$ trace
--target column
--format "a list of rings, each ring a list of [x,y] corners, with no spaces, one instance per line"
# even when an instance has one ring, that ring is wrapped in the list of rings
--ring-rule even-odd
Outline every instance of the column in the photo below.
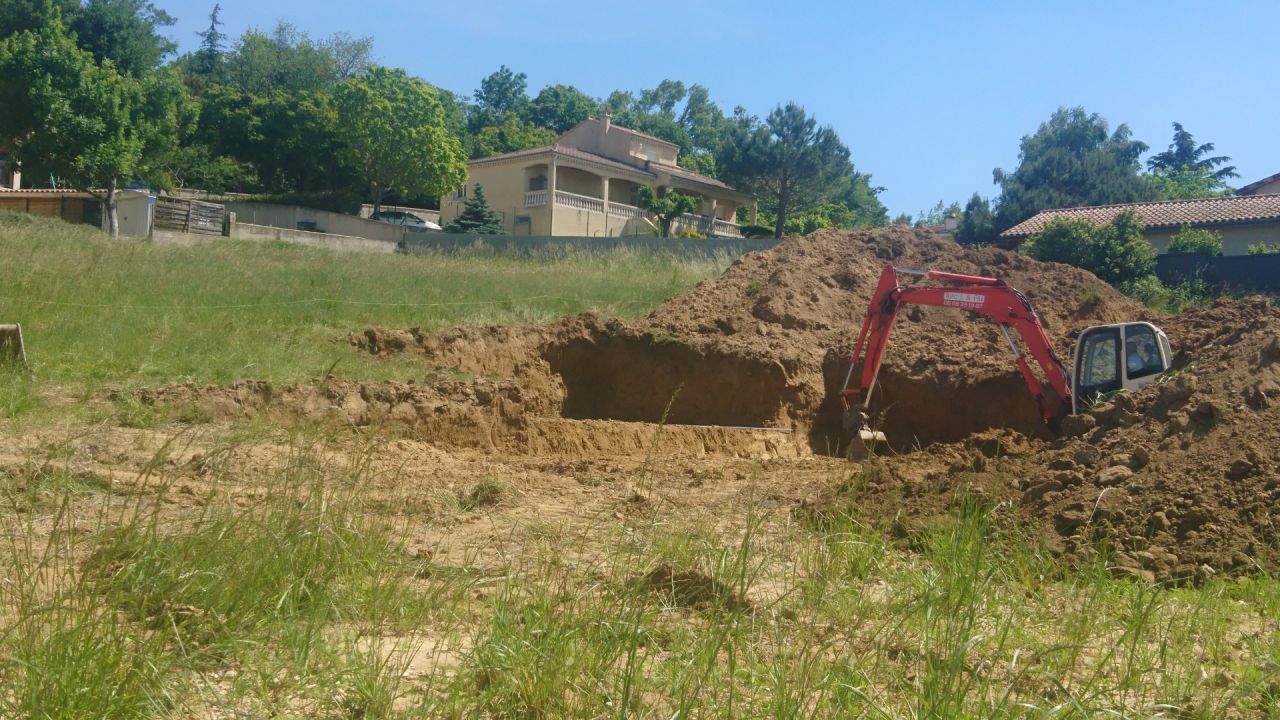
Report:
[[[610,225],[609,204],[610,178],[606,176],[602,178],[602,195],[604,218],[604,235],[609,237],[610,233],[609,227]]]
[[[554,219],[556,202],[556,192],[557,172],[556,157],[553,150],[550,157],[548,172],[547,206],[548,218],[548,235],[555,235]]]

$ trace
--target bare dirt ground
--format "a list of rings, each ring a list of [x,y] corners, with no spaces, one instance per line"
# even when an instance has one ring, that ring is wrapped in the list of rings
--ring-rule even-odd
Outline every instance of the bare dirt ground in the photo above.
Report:
[[[1117,571],[1148,580],[1189,580],[1223,572],[1276,570],[1280,540],[1274,522],[1280,503],[1280,314],[1266,299],[1230,300],[1177,317],[1161,318],[1082,271],[994,249],[966,250],[921,230],[889,229],[792,237],[772,251],[744,256],[725,273],[630,324],[586,314],[544,326],[464,328],[430,335],[413,329],[366,328],[347,337],[354,350],[384,356],[413,352],[441,373],[439,380],[410,385],[327,380],[282,387],[254,381],[226,386],[175,385],[146,390],[139,399],[150,406],[196,406],[216,420],[250,417],[321,423],[359,435],[375,427],[401,438],[372,461],[396,469],[397,487],[423,496],[483,475],[512,485],[518,498],[488,525],[421,539],[424,546],[468,546],[472,533],[507,533],[523,519],[576,523],[621,514],[640,501],[709,509],[747,488],[810,513],[861,507],[900,536],[940,515],[958,493],[978,492],[1018,506],[1049,549],[1067,556],[1114,552]],[[1065,437],[1056,437],[1043,425],[996,328],[984,319],[942,309],[910,309],[896,328],[880,381],[879,407],[893,448],[852,492],[846,479],[859,470],[841,458],[844,443],[833,395],[847,368],[847,353],[883,264],[1003,277],[1030,297],[1065,358],[1068,330],[1108,322],[1149,318],[1165,326],[1178,352],[1175,371],[1162,382],[1067,421]],[[638,472],[665,479],[652,495],[631,488]]]

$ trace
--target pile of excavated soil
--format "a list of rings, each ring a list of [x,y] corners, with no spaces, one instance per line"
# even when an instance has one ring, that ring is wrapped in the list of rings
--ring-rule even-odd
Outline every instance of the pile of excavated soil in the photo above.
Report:
[[[1202,580],[1216,573],[1280,570],[1280,311],[1264,298],[1225,301],[1170,319],[1164,324],[1175,344],[1184,348],[1178,367],[1160,382],[1064,421],[1065,436],[1049,441],[1032,440],[1010,432],[977,434],[964,442],[934,447],[928,452],[883,459],[885,472],[852,498],[842,489],[822,504],[848,507],[851,501],[873,516],[898,517],[899,529],[928,525],[942,514],[958,493],[980,492],[1019,505],[1048,548],[1063,555],[1086,557],[1108,546],[1116,571],[1146,580]]]

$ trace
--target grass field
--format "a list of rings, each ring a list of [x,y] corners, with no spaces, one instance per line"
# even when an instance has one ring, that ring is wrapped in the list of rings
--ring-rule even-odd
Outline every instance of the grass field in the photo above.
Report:
[[[184,380],[227,382],[245,378],[287,382],[330,373],[352,378],[409,380],[422,372],[415,364],[375,361],[351,351],[342,339],[367,326],[436,329],[452,325],[533,323],[590,310],[624,318],[637,316],[726,267],[727,258],[696,258],[625,252],[555,255],[529,259],[482,256],[342,254],[293,245],[219,241],[192,247],[155,246],[142,241],[111,241],[95,229],[0,212],[0,322],[22,322],[33,374],[42,382],[87,384],[168,382]]]
[[[56,423],[28,421],[49,388],[72,387],[90,404],[101,386],[260,378],[291,381],[331,371],[341,377],[409,379],[421,368],[362,356],[340,341],[352,329],[534,321],[586,309],[633,316],[722,268],[725,261],[616,255],[533,259],[349,255],[232,242],[173,249],[105,240],[91,231],[0,214],[0,322],[22,321],[31,345],[32,369],[0,372],[0,560],[0,718],[656,718],[1280,718],[1280,584],[1270,577],[1212,578],[1200,586],[1158,586],[1115,575],[1103,546],[1092,561],[1066,566],[1040,546],[1015,508],[962,492],[939,522],[904,534],[890,517],[869,517],[859,510],[859,490],[880,467],[828,459],[764,462],[723,456],[668,458],[660,427],[645,454],[591,459],[444,448],[375,426],[277,425],[271,417],[175,422],[86,414],[74,403],[44,403]],[[821,515],[793,499],[828,489],[846,501]]]

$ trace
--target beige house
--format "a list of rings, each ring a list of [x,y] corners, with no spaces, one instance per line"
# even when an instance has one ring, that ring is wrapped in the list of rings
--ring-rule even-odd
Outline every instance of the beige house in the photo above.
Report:
[[[589,118],[562,135],[551,145],[469,161],[469,182],[452,195],[441,199],[441,225],[446,224],[459,214],[479,182],[491,207],[502,214],[505,229],[513,235],[564,236],[614,236],[654,234],[654,218],[636,205],[640,186],[652,187],[659,196],[671,191],[695,196],[701,202],[695,213],[682,216],[672,226],[673,235],[689,228],[708,236],[742,237],[735,215],[739,208],[749,208],[751,222],[755,223],[755,199],[717,180],[677,166],[678,145],[613,124],[607,114],[600,119]]]
[[[1250,245],[1262,243],[1280,243],[1280,193],[1267,193],[1198,199],[1068,208],[1044,211],[1001,233],[1002,245],[1015,247],[1031,236],[1042,231],[1049,221],[1058,217],[1082,219],[1097,224],[1107,223],[1126,210],[1134,210],[1145,225],[1143,235],[1160,254],[1166,252],[1172,236],[1185,225],[1213,230],[1221,234],[1223,242],[1222,255],[1246,255]]]
[[[1234,193],[1238,196],[1249,196],[1271,194],[1280,194],[1280,172],[1250,184],[1242,187]]]

